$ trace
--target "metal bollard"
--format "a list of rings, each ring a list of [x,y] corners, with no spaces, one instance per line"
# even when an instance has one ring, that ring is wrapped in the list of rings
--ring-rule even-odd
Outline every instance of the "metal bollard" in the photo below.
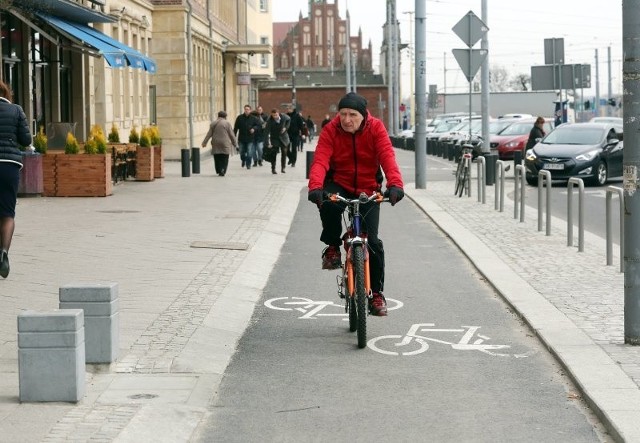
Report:
[[[522,157],[522,152],[520,151],[514,151],[514,167],[522,163],[523,158]]]
[[[190,153],[188,148],[185,148],[181,149],[181,161],[182,177],[189,177],[190,175]]]
[[[484,157],[478,156],[475,161],[477,164],[477,174],[478,202],[485,204],[486,202],[486,162]]]
[[[515,184],[514,199],[514,219],[518,219],[518,206],[520,209],[520,223],[525,221],[525,172],[524,165],[519,164],[515,166],[514,177]]]
[[[307,180],[309,178],[310,170],[311,166],[313,162],[314,156],[315,151],[306,151],[306,176]]]
[[[611,209],[612,193],[617,193],[619,198],[620,236],[620,267],[619,272],[624,272],[624,202],[623,189],[615,186],[608,186],[606,189],[606,245],[607,265],[612,265],[612,242],[613,244],[612,235]]]
[[[200,172],[200,147],[191,147],[192,172],[195,174],[199,174]]]
[[[567,228],[567,246],[573,246],[573,209],[572,198],[574,185],[577,185],[579,189],[578,200],[578,247],[578,252],[583,252],[584,250],[584,183],[582,179],[571,177],[568,182],[568,202],[567,209],[568,207],[567,220],[568,225]]]
[[[495,210],[499,210],[499,212],[504,212],[504,204],[505,182],[505,168],[503,160],[497,160],[495,166],[496,187],[495,192]],[[499,191],[497,184],[499,180]]]
[[[495,166],[498,159],[498,154],[484,153],[484,157],[486,161],[486,185],[491,186],[496,182],[495,173],[496,169]]]
[[[546,236],[551,236],[551,188],[552,184],[550,171],[542,170],[538,172],[538,231],[542,231],[542,190],[543,184],[546,184]]]

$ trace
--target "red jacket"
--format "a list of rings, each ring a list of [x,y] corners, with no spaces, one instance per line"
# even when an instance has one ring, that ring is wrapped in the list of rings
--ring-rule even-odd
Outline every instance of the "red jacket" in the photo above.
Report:
[[[393,186],[403,188],[403,180],[395,158],[395,153],[385,127],[382,121],[368,114],[365,118],[363,125],[353,134],[344,131],[340,124],[340,117],[336,116],[333,120],[324,127],[320,135],[309,174],[309,190],[323,189],[327,171],[332,170],[332,180],[351,193],[356,195],[364,192],[369,195],[380,187],[375,177],[381,165],[387,181],[386,188]]]

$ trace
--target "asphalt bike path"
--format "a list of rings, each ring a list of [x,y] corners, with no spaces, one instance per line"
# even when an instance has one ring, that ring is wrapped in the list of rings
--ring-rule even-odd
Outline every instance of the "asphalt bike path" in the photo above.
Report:
[[[302,189],[298,207],[280,255],[257,304],[249,326],[238,345],[210,407],[210,413],[197,430],[195,440],[233,442],[266,441],[477,441],[596,442],[604,439],[598,423],[580,401],[577,392],[543,346],[453,244],[409,198],[392,208],[388,203],[382,208],[380,235],[385,243],[387,266],[386,294],[390,309],[388,318],[367,317],[369,346],[359,351],[354,333],[349,332],[343,305],[337,294],[336,271],[320,270],[320,223],[316,208],[306,201],[306,189]]]

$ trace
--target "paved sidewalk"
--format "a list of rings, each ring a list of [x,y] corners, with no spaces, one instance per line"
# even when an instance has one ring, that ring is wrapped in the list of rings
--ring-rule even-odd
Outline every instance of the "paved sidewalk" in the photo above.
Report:
[[[623,307],[624,294],[623,279],[616,258],[613,266],[606,266],[605,240],[585,232],[585,251],[578,252],[577,227],[574,231],[574,247],[567,247],[567,225],[565,221],[553,218],[551,237],[537,231],[537,211],[527,206],[524,223],[514,218],[514,202],[506,199],[503,213],[494,209],[493,187],[487,187],[486,204],[478,203],[475,182],[472,197],[453,197],[453,182],[428,182],[426,190],[416,190],[414,185],[408,186],[410,196],[441,229],[446,232],[508,303],[521,315],[566,369],[590,405],[617,441],[640,442],[640,389],[640,347],[624,346]],[[513,191],[513,180],[507,180],[506,193]],[[619,257],[619,250],[616,246],[613,257]]]
[[[114,187],[114,195],[104,198],[21,198],[18,203],[15,235],[10,253],[11,273],[8,279],[0,281],[0,442],[133,441],[175,442],[187,441],[204,415],[239,339],[246,327],[287,234],[305,183],[305,154],[299,152],[297,166],[272,176],[269,165],[241,170],[239,156],[232,156],[226,177],[215,176],[211,155],[203,155],[200,174],[182,178],[180,162],[165,163],[166,177],[152,182],[127,181]],[[81,282],[118,282],[120,303],[120,354],[116,364],[87,366],[87,395],[77,404],[60,403],[22,404],[18,403],[17,316],[22,309],[49,310],[58,308],[58,288],[65,284]]]
[[[272,176],[269,166],[241,170],[238,156],[232,157],[230,170],[224,178],[215,176],[210,155],[202,156],[201,174],[182,179],[180,163],[166,162],[166,177],[150,183],[129,181],[114,187],[114,195],[106,198],[36,198],[19,200],[16,232],[11,252],[11,276],[0,282],[0,442],[106,441],[187,442],[204,416],[239,339],[245,329],[284,242],[305,184],[305,153],[298,153],[297,167]],[[536,215],[529,207],[525,224],[513,219],[513,204],[507,200],[503,214],[493,210],[493,187],[488,187],[487,204],[481,205],[476,198],[452,197],[452,183],[428,182],[426,191],[407,184],[407,195],[452,238],[504,298],[517,310],[555,354],[617,440],[640,441],[640,349],[623,345],[623,278],[615,266],[606,267],[604,240],[587,234],[585,253],[566,246],[566,226],[554,219],[551,238],[537,231]],[[50,310],[58,307],[58,288],[70,282],[118,282],[121,304],[120,357],[112,366],[88,366],[87,395],[77,404],[57,403],[19,404],[16,332],[16,317],[22,309]],[[414,157],[412,152],[398,151],[398,156]]]

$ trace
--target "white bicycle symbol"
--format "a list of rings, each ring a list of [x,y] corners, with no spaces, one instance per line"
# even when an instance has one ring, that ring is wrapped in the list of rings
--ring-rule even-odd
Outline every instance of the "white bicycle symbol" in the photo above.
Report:
[[[510,345],[492,344],[488,344],[484,343],[489,337],[477,333],[479,326],[461,326],[460,328],[450,329],[430,328],[436,325],[432,323],[423,323],[421,324],[413,324],[405,336],[397,335],[389,335],[377,337],[368,341],[367,345],[370,349],[383,354],[396,356],[400,355],[405,356],[413,356],[424,352],[429,349],[429,341],[442,344],[449,345],[455,350],[465,350],[478,351],[489,355],[505,357],[510,356],[518,358],[528,357],[531,353],[516,354],[498,353],[497,350],[510,348]],[[422,334],[431,334],[433,333],[443,333],[452,334],[458,337],[462,332],[462,336],[457,342],[444,340],[440,338],[430,337]],[[390,348],[390,344],[397,348],[403,348],[408,350],[402,352],[388,351],[383,348]],[[393,340],[384,347],[383,343],[389,340]],[[474,337],[478,337],[472,341]]]
[[[285,311],[290,311],[294,310],[302,313],[303,315],[297,318],[304,319],[315,319],[321,317],[344,317],[347,321],[347,315],[344,311],[344,305],[342,301],[340,304],[329,301],[314,301],[310,299],[301,297],[277,297],[265,301],[264,305],[271,309]],[[402,307],[403,303],[395,299],[387,298],[387,304],[388,310],[394,310]],[[338,308],[341,312],[339,313],[321,312],[332,308]]]

